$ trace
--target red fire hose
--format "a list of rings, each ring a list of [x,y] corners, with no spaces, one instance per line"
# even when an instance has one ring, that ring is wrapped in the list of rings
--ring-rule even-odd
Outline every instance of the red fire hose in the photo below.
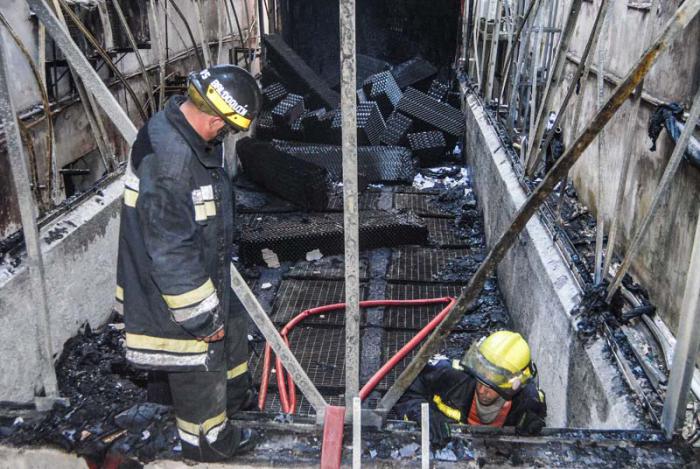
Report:
[[[364,400],[389,372],[434,329],[447,315],[456,302],[455,298],[451,297],[411,300],[370,300],[360,302],[360,308],[395,306],[419,306],[435,304],[446,304],[445,308],[438,314],[375,373],[360,391],[359,397]],[[280,403],[283,413],[294,414],[296,406],[296,388],[291,377],[283,367],[280,359],[276,357],[275,364],[278,389],[280,397]],[[309,316],[342,310],[346,307],[344,302],[307,309],[296,316],[279,332],[288,347],[289,345],[288,335],[297,325]],[[266,344],[264,355],[263,370],[258,403],[260,410],[264,409],[268,390],[271,367],[271,357],[272,351],[270,345]]]

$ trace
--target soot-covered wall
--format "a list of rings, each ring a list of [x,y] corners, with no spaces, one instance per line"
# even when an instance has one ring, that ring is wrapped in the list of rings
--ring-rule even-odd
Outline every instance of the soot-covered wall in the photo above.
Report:
[[[460,9],[460,0],[438,0],[430,2],[423,0],[356,0],[357,52],[397,64],[418,55],[430,61],[440,68],[442,75],[447,73],[454,59],[458,40]],[[282,34],[288,43],[310,66],[328,80],[338,75],[339,61],[339,9],[337,1],[321,0],[281,0]]]

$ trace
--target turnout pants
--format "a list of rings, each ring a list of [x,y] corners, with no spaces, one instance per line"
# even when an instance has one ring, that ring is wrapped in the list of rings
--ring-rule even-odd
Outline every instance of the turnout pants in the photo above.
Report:
[[[178,372],[168,373],[168,377],[176,419],[177,427],[182,446],[183,456],[200,461],[216,461],[232,456],[238,446],[240,438],[240,430],[227,421],[254,397],[251,378],[248,368],[247,320],[245,315],[233,313],[225,325],[226,368],[218,371]]]

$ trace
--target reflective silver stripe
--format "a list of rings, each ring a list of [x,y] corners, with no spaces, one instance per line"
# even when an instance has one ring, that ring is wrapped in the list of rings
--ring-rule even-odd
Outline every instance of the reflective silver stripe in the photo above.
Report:
[[[210,314],[219,304],[217,293],[213,293],[198,304],[198,305],[186,308],[171,310],[175,321],[182,322],[195,318],[203,314]]]
[[[191,445],[192,446],[199,447],[199,437],[194,435],[192,435],[178,428],[178,434],[181,440]]]
[[[150,353],[137,350],[127,349],[126,355],[127,360],[138,365],[144,365],[158,367],[175,367],[204,366],[207,362],[207,353],[188,355],[174,355],[158,353]]]
[[[210,429],[206,436],[207,441],[211,444],[215,443],[218,439],[221,432],[226,428],[228,422],[226,419],[224,422]],[[199,435],[195,435],[179,427],[178,428],[178,434],[181,440],[184,441],[193,446],[199,447]]]

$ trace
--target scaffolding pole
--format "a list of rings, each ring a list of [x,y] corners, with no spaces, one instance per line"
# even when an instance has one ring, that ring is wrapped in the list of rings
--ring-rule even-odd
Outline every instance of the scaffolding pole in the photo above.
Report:
[[[359,282],[359,224],[358,201],[356,91],[356,73],[355,0],[340,0],[341,115],[342,119],[342,161],[344,208],[345,282],[346,309],[345,330],[345,372],[346,386],[345,391],[346,409],[352,409],[353,398],[359,395],[359,343],[360,339]],[[351,411],[345,415],[351,418]]]
[[[385,417],[424,367],[431,356],[435,353],[454,326],[470,309],[475,304],[487,278],[506,254],[528,222],[551,193],[558,182],[562,179],[633,92],[660,56],[695,17],[700,9],[700,0],[686,0],[664,27],[663,32],[649,48],[644,51],[620,84],[613,92],[607,101],[589,122],[583,132],[555,164],[542,181],[527,198],[516,214],[508,229],[500,236],[457,300],[456,304],[443,321],[436,328],[379,403],[377,411]]]
[[[9,84],[12,73],[7,67],[4,42],[0,41],[0,122],[5,135],[10,168],[14,189],[18,202],[24,239],[27,251],[27,267],[30,279],[30,285],[36,313],[30,320],[35,319],[37,348],[40,366],[40,374],[46,401],[51,401],[58,398],[57,380],[53,363],[53,350],[50,332],[50,323],[44,267],[37,222],[37,210],[31,187],[31,182],[21,139],[19,126]],[[52,402],[45,402],[50,409]]]
[[[676,429],[682,428],[686,410],[687,397],[691,386],[695,366],[695,362],[700,346],[700,216],[699,212],[696,228],[693,247],[687,275],[686,284],[681,309],[681,317],[678,332],[678,340],[675,347],[669,381],[661,419],[664,432],[667,438],[671,439]]]

